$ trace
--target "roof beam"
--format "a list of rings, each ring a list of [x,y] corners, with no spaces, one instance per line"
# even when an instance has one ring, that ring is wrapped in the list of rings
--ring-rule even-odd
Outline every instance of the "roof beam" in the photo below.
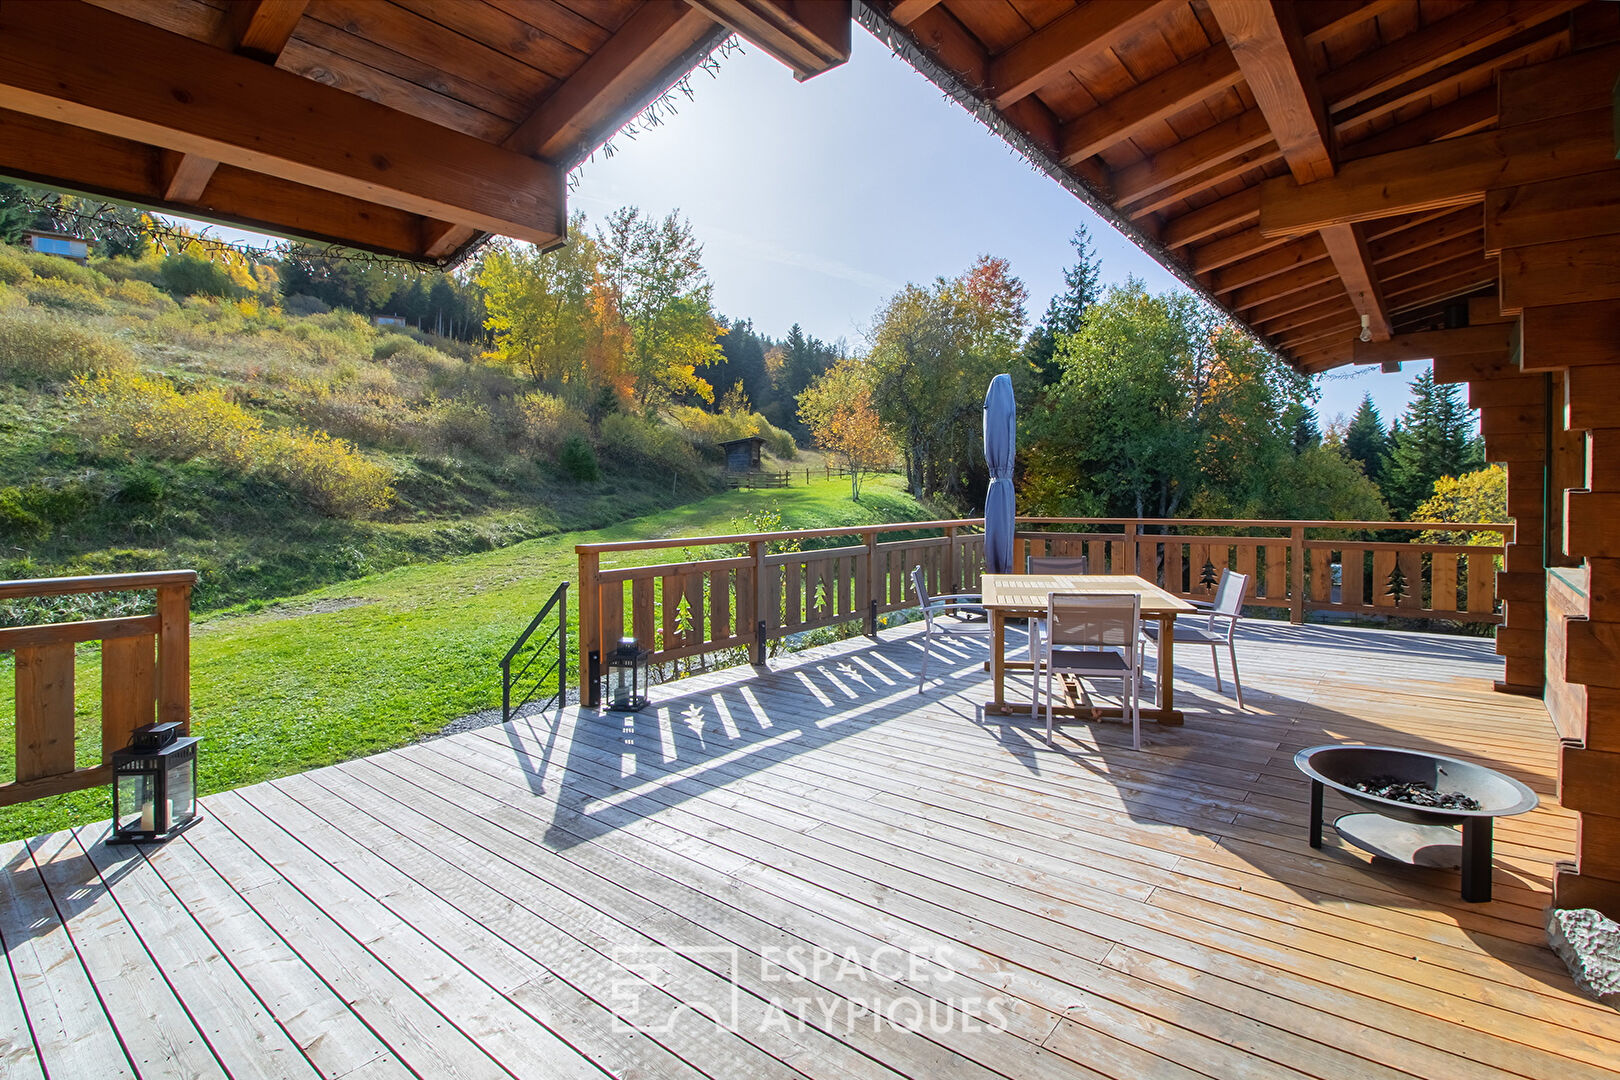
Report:
[[[1116,201],[1122,206],[1142,201],[1183,181],[1272,143],[1271,131],[1259,110],[1250,109],[1171,146],[1152,157],[1119,171],[1114,186]],[[1178,191],[1177,199],[1187,192]]]
[[[228,47],[245,57],[273,65],[286,45],[308,5],[308,0],[232,0],[224,14],[221,33]],[[200,199],[220,162],[194,154],[182,154],[177,156],[165,155],[164,197],[170,201],[193,203]]]
[[[1210,6],[1238,62],[1259,109],[1265,117],[1296,183],[1306,184],[1331,177],[1336,172],[1334,133],[1292,9],[1250,0],[1209,0]],[[1354,225],[1344,224],[1321,230],[1321,239],[1366,330],[1376,340],[1388,339],[1393,331],[1364,236]]]
[[[1140,133],[1143,129],[1241,81],[1242,77],[1231,51],[1224,42],[1217,42],[1209,48],[1159,75],[1149,79],[1062,126],[1059,150],[1063,164],[1072,165]]]
[[[1333,134],[1292,9],[1252,0],[1207,0],[1260,111],[1296,180],[1307,183],[1334,175]]]
[[[86,4],[43,1],[0,6],[0,107],[127,139],[211,159],[371,203],[549,245],[565,232],[563,177],[557,168],[319,83]]]
[[[1258,220],[1260,193],[1258,187],[1250,187],[1179,216],[1166,223],[1161,236],[1162,243],[1173,250],[1178,249],[1205,239],[1228,228],[1245,225]]]
[[[647,97],[649,86],[660,90],[666,78],[672,80],[683,59],[718,26],[708,15],[679,0],[645,0],[626,23],[559,86],[501,144],[505,149],[565,166],[582,154],[603,131],[632,111]],[[428,256],[442,259],[474,239],[476,231],[461,225],[443,225],[429,231],[424,250]]]
[[[423,218],[410,213],[226,165],[216,169],[204,193],[193,203],[176,203],[165,197],[163,158],[180,158],[173,152],[31,116],[0,110],[0,175],[49,184],[62,184],[61,177],[71,177],[73,190],[169,209],[184,215],[279,235],[294,236],[410,258],[420,258]]]
[[[908,26],[941,2],[941,0],[897,0],[889,10],[888,16],[891,21],[902,27]]]
[[[231,0],[226,9],[224,26],[231,48],[242,55],[267,63],[274,63],[284,49],[308,6],[309,0]]]
[[[688,0],[693,7],[700,9],[791,69],[798,80],[803,81],[846,62],[850,57],[852,0]]]
[[[989,98],[997,108],[1004,108],[1030,95],[1068,70],[1080,57],[1101,47],[1106,48],[1150,22],[1163,8],[1182,5],[1185,0],[1111,0],[1107,3],[1083,3],[1006,49],[991,61],[989,72]]]
[[[1322,77],[1322,92],[1336,114],[1384,92],[1509,37],[1525,29],[1556,18],[1578,6],[1581,0],[1523,0],[1516,2],[1489,0],[1465,6],[1459,11]]]
[[[1448,356],[1493,353],[1506,355],[1512,346],[1514,325],[1509,322],[1453,329],[1401,334],[1382,342],[1354,342],[1352,352],[1355,364],[1368,364],[1422,360]]]
[[[1261,229],[1267,235],[1295,235],[1335,224],[1371,220],[1411,211],[1465,205],[1482,201],[1487,187],[1507,187],[1611,168],[1614,150],[1611,111],[1593,110],[1520,127],[1508,127],[1361,159],[1345,164],[1334,178],[1302,186],[1287,176],[1267,181],[1261,188]]]

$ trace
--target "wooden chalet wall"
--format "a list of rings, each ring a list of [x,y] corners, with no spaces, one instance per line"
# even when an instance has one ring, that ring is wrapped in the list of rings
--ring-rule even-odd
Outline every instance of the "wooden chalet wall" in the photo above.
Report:
[[[1488,457],[1508,461],[1511,511],[1520,524],[1541,517],[1537,463],[1546,468],[1547,504],[1561,507],[1561,529],[1548,531],[1549,563],[1581,562],[1584,571],[1542,579],[1538,602],[1528,553],[1516,566],[1511,548],[1503,585],[1511,606],[1536,604],[1539,617],[1555,612],[1540,638],[1548,660],[1548,702],[1564,736],[1559,779],[1559,801],[1580,815],[1579,861],[1556,877],[1554,902],[1561,907],[1595,907],[1620,917],[1620,178],[1611,90],[1620,76],[1620,44],[1574,53],[1565,60],[1504,75],[1501,85],[1502,123],[1530,130],[1552,124],[1590,124],[1592,138],[1608,141],[1609,164],[1517,186],[1490,186],[1485,197],[1485,249],[1500,256],[1500,312],[1518,318],[1519,346],[1499,370],[1470,377],[1471,400],[1481,405]],[[1530,678],[1534,631],[1528,622],[1499,646],[1508,659],[1510,683]]]

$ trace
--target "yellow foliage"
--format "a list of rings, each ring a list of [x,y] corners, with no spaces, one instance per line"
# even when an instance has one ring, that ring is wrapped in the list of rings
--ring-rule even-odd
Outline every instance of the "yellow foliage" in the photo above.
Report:
[[[1499,465],[1492,466],[1458,477],[1443,477],[1436,481],[1433,494],[1413,512],[1412,520],[1427,522],[1474,523],[1505,522],[1509,520],[1506,507],[1507,479],[1505,470]],[[1499,532],[1455,530],[1426,530],[1417,539],[1424,543],[1497,545],[1503,543],[1503,534]]]
[[[273,429],[214,389],[182,394],[166,381],[126,372],[105,372],[76,379],[75,394],[86,415],[87,430],[104,441],[172,458],[202,457],[243,473],[257,472],[270,476],[333,516],[360,516],[385,509],[394,499],[389,470],[366,459],[353,445],[321,432],[298,429]]]

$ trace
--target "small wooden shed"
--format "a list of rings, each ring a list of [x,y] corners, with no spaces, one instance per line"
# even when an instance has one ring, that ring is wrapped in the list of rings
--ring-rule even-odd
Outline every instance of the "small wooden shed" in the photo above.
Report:
[[[766,440],[758,436],[752,436],[725,442],[720,444],[725,454],[727,472],[733,473],[754,471],[762,468],[762,449]]]

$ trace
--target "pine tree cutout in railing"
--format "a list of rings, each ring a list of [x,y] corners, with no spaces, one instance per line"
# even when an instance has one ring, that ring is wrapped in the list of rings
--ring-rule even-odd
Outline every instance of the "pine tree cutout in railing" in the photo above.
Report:
[[[698,643],[701,639],[701,635],[693,615],[688,597],[683,593],[677,602],[674,628],[676,641],[674,644]]]
[[[828,597],[825,582],[818,579],[815,587],[812,605],[812,609],[818,618],[825,616],[828,610]]]
[[[1392,599],[1394,606],[1403,606],[1403,601],[1410,591],[1411,585],[1401,567],[1400,563],[1397,561],[1387,577],[1388,594]]]
[[[1206,560],[1200,572],[1199,584],[1206,590],[1213,590],[1219,581],[1214,564],[1211,560]]]

